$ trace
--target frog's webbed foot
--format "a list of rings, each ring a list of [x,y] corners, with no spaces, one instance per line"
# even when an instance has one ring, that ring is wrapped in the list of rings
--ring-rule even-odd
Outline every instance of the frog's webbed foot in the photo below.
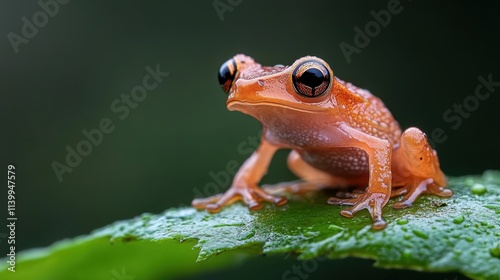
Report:
[[[386,204],[387,200],[387,195],[382,193],[372,193],[367,191],[361,194],[357,194],[354,198],[342,198],[332,197],[328,199],[328,204],[337,205],[352,205],[353,207],[346,209],[342,210],[341,213],[344,216],[350,218],[357,212],[364,209],[368,210],[373,221],[372,228],[377,230],[386,228],[386,223],[382,217],[382,207]]]
[[[441,197],[450,197],[454,194],[450,189],[446,189],[435,184],[433,179],[429,178],[429,179],[424,180],[417,184],[409,184],[405,186],[399,188],[393,192],[391,196],[395,196],[406,195],[398,202],[394,203],[393,207],[396,209],[402,209],[410,207],[416,200],[420,195],[426,193],[433,194],[437,195]]]
[[[223,194],[216,195],[206,198],[200,198],[192,200],[192,206],[198,209],[206,209],[208,212],[215,213],[219,212],[223,206],[229,205],[239,200],[243,200],[250,210],[257,210],[262,208],[262,201],[266,201],[271,202],[278,206],[281,206],[287,203],[287,199],[283,197],[274,196],[261,189],[257,186],[233,186]]]

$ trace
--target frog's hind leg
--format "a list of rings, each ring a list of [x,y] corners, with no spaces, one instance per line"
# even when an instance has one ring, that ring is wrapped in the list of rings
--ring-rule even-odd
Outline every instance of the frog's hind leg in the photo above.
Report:
[[[262,187],[267,191],[272,194],[282,193],[286,192],[299,195],[322,190],[326,188],[348,186],[349,182],[340,178],[335,177],[328,173],[317,169],[310,165],[301,158],[298,152],[292,150],[288,156],[287,163],[290,170],[302,180],[275,184],[277,185],[266,185]]]
[[[404,195],[404,197],[398,202],[394,203],[393,208],[400,209],[410,207],[421,194],[434,194],[443,197],[450,197],[454,193],[449,189],[445,188],[446,184],[446,178],[439,166],[439,162],[437,154],[428,143],[426,135],[419,129],[413,127],[405,130],[401,136],[400,145],[394,152],[393,157],[393,168],[396,179],[392,186],[401,186],[394,189],[390,197]]]
[[[434,180],[429,178],[418,182],[418,181],[399,188],[390,195],[395,196],[406,195],[399,201],[392,206],[396,209],[402,209],[410,207],[416,200],[420,195],[428,193],[437,195],[441,197],[451,197],[454,193],[449,189],[444,188],[435,184]]]

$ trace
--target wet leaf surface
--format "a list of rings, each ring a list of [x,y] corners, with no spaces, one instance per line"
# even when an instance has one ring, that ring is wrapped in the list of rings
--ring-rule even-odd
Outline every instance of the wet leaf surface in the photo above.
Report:
[[[422,196],[410,209],[394,210],[391,205],[399,199],[392,199],[384,209],[384,216],[389,225],[384,231],[371,230],[371,221],[367,213],[359,213],[350,219],[342,217],[339,213],[342,208],[325,204],[327,194],[321,193],[303,198],[291,197],[288,204],[282,208],[268,205],[259,211],[251,212],[240,203],[224,208],[219,214],[210,214],[190,208],[170,209],[159,215],[146,214],[130,220],[120,221],[98,230],[87,236],[62,242],[46,249],[25,252],[18,261],[19,266],[24,265],[27,274],[32,267],[38,278],[46,272],[43,266],[64,254],[71,256],[85,251],[89,254],[99,253],[101,257],[108,259],[106,247],[119,247],[134,246],[140,252],[141,247],[156,246],[156,242],[172,244],[172,240],[187,241],[197,249],[190,255],[192,260],[179,257],[173,261],[178,261],[180,266],[186,265],[216,267],[226,262],[229,256],[242,252],[246,254],[260,254],[297,253],[300,259],[310,259],[323,256],[335,259],[351,256],[374,259],[376,266],[388,268],[402,268],[433,272],[458,271],[474,279],[500,279],[500,171],[487,171],[481,176],[450,178],[450,187],[455,193],[453,197],[448,199],[431,196]],[[71,271],[71,265],[59,260],[65,266]],[[134,257],[121,254],[119,258]],[[2,280],[6,273],[2,266]],[[170,252],[164,252],[166,258]],[[183,244],[176,247],[187,247]]]

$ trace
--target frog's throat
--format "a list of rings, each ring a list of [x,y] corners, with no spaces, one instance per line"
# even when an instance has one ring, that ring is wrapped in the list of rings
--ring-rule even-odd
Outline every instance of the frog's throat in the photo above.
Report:
[[[309,106],[304,108],[300,108],[291,106],[285,104],[274,102],[253,102],[245,101],[245,102],[233,100],[228,102],[227,101],[226,107],[231,111],[238,110],[239,112],[240,108],[252,107],[259,106],[266,106],[277,107],[294,111],[306,113],[312,113],[323,112],[327,111],[327,108],[318,107],[314,106]]]

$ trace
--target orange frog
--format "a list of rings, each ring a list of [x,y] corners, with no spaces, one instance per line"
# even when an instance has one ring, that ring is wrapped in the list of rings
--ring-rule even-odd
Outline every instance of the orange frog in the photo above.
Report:
[[[276,65],[272,67],[262,66],[249,57],[239,54],[223,64],[219,71],[219,84],[228,95],[227,106],[228,110],[236,110],[252,116],[259,120],[263,126],[261,142],[258,148],[244,163],[235,176],[229,190],[216,196],[195,199],[192,203],[194,207],[216,213],[224,206],[241,199],[252,210],[260,209],[264,200],[279,206],[286,204],[286,197],[275,196],[276,192],[287,191],[298,193],[330,187],[358,186],[358,191],[339,197],[333,197],[328,200],[328,204],[353,206],[341,211],[342,216],[349,217],[366,208],[372,217],[374,229],[382,229],[387,225],[382,216],[382,210],[392,196],[405,195],[399,202],[394,203],[395,208],[410,207],[421,193],[430,193],[449,198],[453,192],[446,188],[446,178],[440,169],[437,155],[427,141],[426,135],[420,129],[412,127],[401,133],[400,127],[382,101],[367,91],[337,78],[327,63],[319,58],[310,55],[299,59],[291,66]],[[276,149],[287,148],[292,150],[288,158],[288,167],[302,180],[298,183],[283,183],[274,188],[262,189],[257,185],[265,174]]]

